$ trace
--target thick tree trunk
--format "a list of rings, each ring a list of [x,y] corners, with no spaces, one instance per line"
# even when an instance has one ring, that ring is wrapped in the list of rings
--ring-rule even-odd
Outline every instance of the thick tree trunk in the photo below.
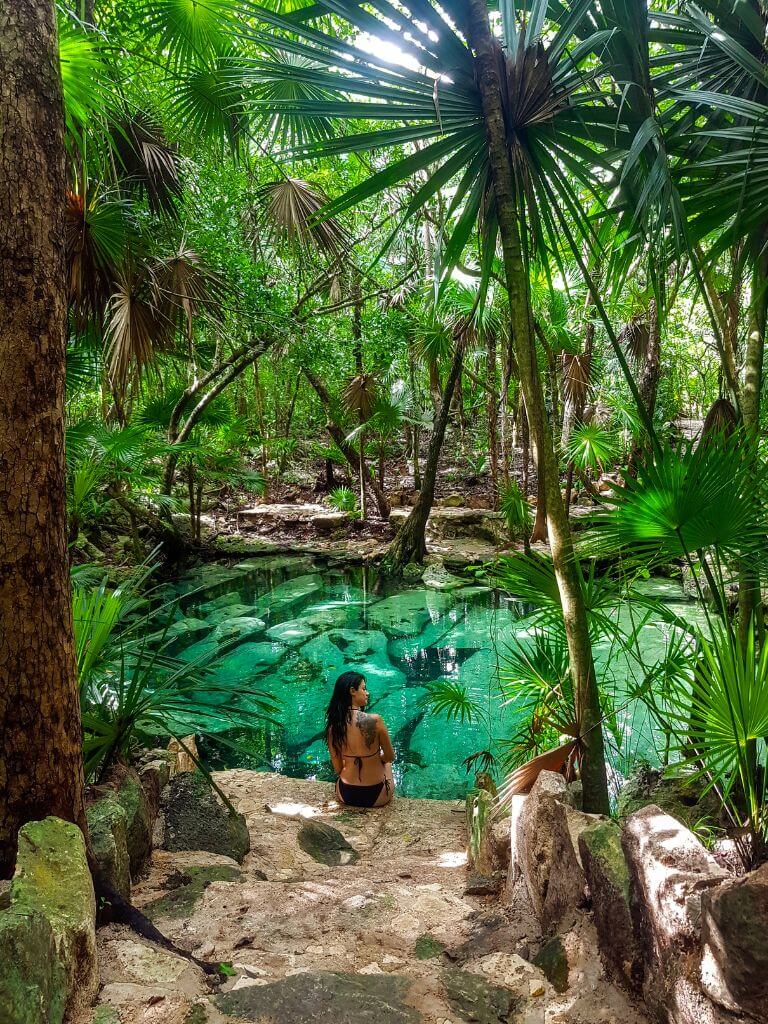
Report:
[[[425,530],[433,503],[439,460],[443,445],[454,391],[461,374],[463,351],[462,342],[457,342],[447,381],[430,439],[422,485],[413,509],[393,540],[383,561],[382,569],[393,574],[401,572],[404,566],[410,562],[422,562],[426,554]]]
[[[513,177],[502,107],[499,68],[504,66],[503,52],[491,33],[485,0],[469,0],[468,39],[476,55],[477,77],[483,105],[490,162],[510,306],[515,353],[531,431],[538,457],[538,473],[543,478],[546,494],[549,539],[561,601],[573,682],[581,755],[584,809],[593,812],[608,812],[609,806],[599,696],[589,636],[581,569],[576,557],[560,490],[559,469],[554,450],[550,426],[545,415],[542,385],[537,365],[530,305],[529,282],[522,251]]]
[[[3,195],[0,225],[0,877],[8,877],[13,871],[18,829],[28,821],[53,814],[77,823],[85,831],[80,713],[73,644],[69,564],[66,541],[64,435],[63,415],[65,363],[66,283],[64,252],[65,166],[62,100],[53,0],[13,0],[0,6],[0,177]]]

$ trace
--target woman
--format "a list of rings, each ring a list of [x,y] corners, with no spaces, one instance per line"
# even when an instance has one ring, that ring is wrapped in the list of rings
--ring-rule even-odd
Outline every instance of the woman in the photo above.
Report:
[[[365,708],[369,700],[364,675],[349,670],[338,677],[326,714],[327,742],[333,767],[338,776],[336,791],[339,801],[345,805],[370,808],[383,806],[390,803],[394,794],[392,767],[394,752],[386,726],[379,715],[365,713]]]

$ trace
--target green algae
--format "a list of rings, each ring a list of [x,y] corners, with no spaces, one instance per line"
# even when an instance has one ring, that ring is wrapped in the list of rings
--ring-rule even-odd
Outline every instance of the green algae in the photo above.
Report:
[[[167,878],[163,886],[169,890],[163,896],[144,906],[143,911],[150,920],[169,919],[182,919],[190,916],[210,884],[217,881],[234,882],[242,880],[242,872],[233,867],[225,865],[187,867],[183,872],[176,872]]]

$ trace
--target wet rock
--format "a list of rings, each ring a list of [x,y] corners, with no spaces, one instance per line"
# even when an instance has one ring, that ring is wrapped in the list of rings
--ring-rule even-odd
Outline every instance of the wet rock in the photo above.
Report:
[[[340,831],[322,822],[307,820],[302,825],[297,836],[297,841],[301,849],[315,860],[329,866],[334,866],[354,864],[359,858],[358,853],[345,838]]]
[[[717,1003],[732,1011],[752,1014],[758,1020],[768,1020],[768,863],[743,877],[730,880],[704,893],[702,899],[702,935],[704,946],[701,974],[704,991]]]
[[[266,627],[264,620],[255,616],[247,615],[235,615],[237,616],[222,619],[213,631],[213,638],[219,643],[225,643],[237,639],[244,639],[264,631]]]
[[[125,810],[112,793],[108,793],[89,807],[86,813],[91,841],[94,853],[105,879],[113,889],[126,899],[130,899],[131,883],[127,836],[127,816]]]
[[[115,798],[124,810],[126,815],[126,835],[131,879],[135,880],[144,870],[151,854],[153,821],[152,809],[149,798],[136,771],[131,768],[120,767],[113,774],[111,781],[117,783]]]
[[[244,817],[225,804],[200,773],[185,772],[175,776],[163,792],[161,800],[161,815],[158,821],[158,845],[169,851],[200,850],[223,855],[241,862],[250,849],[250,838]]]
[[[697,965],[700,954],[702,897],[705,892],[719,885],[729,877],[691,832],[676,819],[657,806],[649,805],[627,818],[622,835],[622,845],[626,858],[634,894],[633,913],[635,932],[642,947],[644,970],[643,995],[648,1006],[663,1019],[668,1007],[676,1006],[676,1024],[700,1024],[718,1017],[702,1016],[704,999],[698,987]]]
[[[256,1022],[277,1021],[283,1024],[340,1024],[421,1024],[421,1015],[405,1002],[412,979],[390,974],[366,974],[318,971],[292,975],[276,982],[248,986],[216,997],[214,1001],[217,1009],[240,1020]]]
[[[0,949],[3,953],[0,974],[0,1019],[5,1024],[33,1024],[61,1020],[64,1014],[74,1015],[89,1005],[98,988],[95,928],[96,903],[82,833],[77,826],[54,817],[25,824],[19,833],[18,852],[9,909],[0,914]]]
[[[217,608],[207,613],[206,617],[209,624],[217,627],[231,619],[242,618],[253,618],[253,605],[241,603],[237,603],[224,607]]]
[[[642,955],[635,938],[631,906],[631,879],[621,843],[621,829],[613,822],[601,822],[590,826],[581,833],[579,840],[581,859],[592,900],[592,906],[599,947],[605,964],[614,976],[633,989],[638,990],[642,981]]]
[[[438,591],[449,591],[458,589],[466,585],[466,581],[452,574],[443,565],[431,565],[423,572],[422,581],[424,585]]]
[[[650,804],[654,804],[689,828],[702,820],[718,821],[719,805],[714,793],[701,794],[701,785],[684,776],[666,778],[660,770],[644,765],[630,777],[619,792],[617,804],[617,817],[622,822],[638,810]]]
[[[456,968],[450,968],[443,971],[442,982],[447,1000],[458,1011],[459,1019],[480,1024],[504,1024],[514,1018],[515,1003],[510,993],[506,988],[492,984],[484,978],[470,972]]]
[[[565,992],[569,985],[569,967],[567,955],[561,936],[556,936],[543,945],[533,960],[533,964],[541,969],[547,979],[559,993]]]

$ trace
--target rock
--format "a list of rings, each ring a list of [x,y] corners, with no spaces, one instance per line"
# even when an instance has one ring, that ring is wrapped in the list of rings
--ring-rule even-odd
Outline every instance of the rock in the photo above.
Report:
[[[650,1009],[663,1019],[667,1007],[675,1007],[675,1024],[703,1024],[718,1017],[704,1017],[702,1005],[705,1001],[698,989],[698,960],[700,955],[702,896],[706,891],[719,885],[729,877],[691,832],[676,819],[657,806],[649,805],[627,818],[622,835],[622,844],[631,878],[635,932],[642,947],[644,969],[643,996]]]
[[[502,889],[504,882],[504,875],[500,872],[495,872],[490,875],[483,874],[475,871],[469,871],[467,878],[467,882],[462,895],[481,896],[488,896],[497,895]]]
[[[704,991],[717,1003],[734,1012],[751,1014],[759,1020],[768,1020],[768,863],[743,877],[729,880],[716,888],[706,891],[702,898],[702,936],[704,947],[701,974]]]
[[[549,933],[566,930],[575,925],[578,910],[584,906],[586,898],[586,880],[579,851],[579,838],[582,832],[597,821],[607,820],[598,816],[585,813],[559,801],[554,801],[551,846],[551,867],[546,890],[544,894],[541,918],[543,928]]]
[[[176,871],[167,876],[164,884],[165,894],[145,905],[142,910],[152,920],[164,919],[181,920],[189,918],[208,887],[215,882],[230,882],[241,881],[243,876],[236,862],[230,858],[215,856],[216,863],[208,864],[186,864]]]
[[[217,625],[212,634],[214,639],[219,643],[230,641],[238,638],[243,639],[264,631],[266,627],[264,620],[255,616],[247,615],[238,615],[230,618],[226,618]]]
[[[719,814],[719,805],[714,793],[702,795],[699,786],[684,776],[666,777],[660,770],[645,765],[630,776],[618,794],[616,815],[622,822],[636,811],[650,804],[656,805],[691,829],[703,819],[717,822]]]
[[[217,1009],[240,1020],[255,1022],[274,1021],[283,1024],[339,1024],[342,1020],[346,1024],[420,1024],[422,1016],[404,1001],[411,984],[411,979],[391,974],[361,974],[348,972],[306,971],[272,983],[252,985],[215,997],[214,1001]]]
[[[350,512],[338,511],[320,513],[310,516],[309,522],[316,532],[324,536],[332,533],[336,530],[348,526],[352,518]]]
[[[422,576],[422,581],[424,585],[433,589],[441,591],[451,591],[466,585],[466,581],[452,574],[442,565],[435,565],[427,567]]]
[[[425,566],[417,563],[410,562],[403,567],[402,574],[404,581],[417,581],[421,579],[425,571]]]
[[[198,756],[195,736],[191,735],[182,738],[182,742],[174,738],[169,741],[167,750],[173,758],[171,766],[171,777],[181,772],[197,772],[197,766],[194,759]]]
[[[511,849],[511,832],[512,822],[510,817],[506,817],[494,822],[491,827],[490,842],[492,853],[493,862],[499,870],[507,871],[510,865]]]
[[[124,810],[126,815],[126,836],[131,880],[136,880],[145,868],[151,854],[152,844],[153,816],[149,798],[136,771],[131,768],[119,767],[113,774],[112,779],[118,781],[114,797]]]
[[[418,937],[414,945],[414,954],[418,960],[426,960],[435,958],[441,956],[445,948],[444,944],[436,939],[428,933],[426,933]]]
[[[438,500],[436,504],[440,507],[449,508],[462,508],[465,504],[465,499],[463,495],[455,492],[454,494],[448,495]]]
[[[30,822],[20,830],[16,869],[11,888],[10,908],[0,914],[0,1018],[4,1024],[59,1024],[65,1014],[74,1015],[89,1006],[98,988],[95,929],[96,904],[82,833],[78,827],[53,816],[42,821]]]
[[[479,975],[455,968],[450,968],[443,971],[442,982],[447,1000],[458,1012],[460,1020],[485,1024],[504,1024],[512,1018],[515,1004],[509,991],[503,987],[494,985]]]
[[[490,838],[493,821],[494,797],[487,789],[480,789],[468,794],[466,798],[466,809],[468,844],[468,870],[490,876],[494,868],[493,855]]]
[[[605,964],[611,974],[634,990],[639,990],[642,980],[642,955],[635,938],[631,905],[631,884],[629,871],[621,844],[621,829],[613,822],[602,822],[588,826],[579,837],[581,859],[592,900],[592,906],[599,947]]]
[[[144,762],[138,770],[139,779],[147,797],[149,803],[151,820],[153,825],[159,811],[161,793],[170,780],[171,772],[171,759],[167,757],[158,757],[157,759]]]
[[[127,837],[127,817],[126,812],[113,793],[108,793],[89,807],[86,814],[93,851],[106,880],[112,888],[127,900],[130,900],[131,882]]]
[[[359,858],[358,854],[345,838],[340,831],[322,822],[307,820],[302,825],[297,836],[297,841],[301,849],[315,860],[329,866],[334,866],[354,864]]]
[[[566,952],[561,936],[556,936],[543,945],[533,960],[533,964],[541,969],[547,979],[553,986],[557,992],[562,993],[568,989],[569,981],[569,966]]]
[[[250,848],[250,837],[244,817],[225,805],[219,796],[200,773],[184,772],[173,777],[161,796],[161,817],[158,821],[160,845],[168,851],[201,850],[230,857],[241,863]]]

